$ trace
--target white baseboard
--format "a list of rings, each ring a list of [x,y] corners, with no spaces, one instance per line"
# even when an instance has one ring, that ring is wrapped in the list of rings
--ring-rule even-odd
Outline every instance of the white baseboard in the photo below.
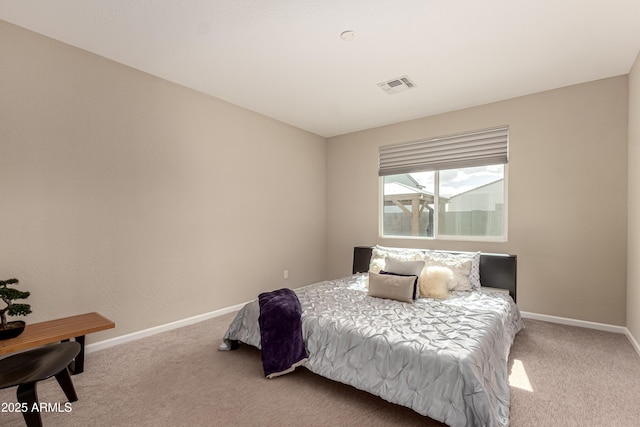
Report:
[[[243,307],[246,303],[242,303],[234,306],[221,309],[151,328],[117,337],[86,345],[86,352],[88,353],[104,349],[133,341],[160,333],[203,321],[230,313],[238,310]],[[522,311],[521,314],[523,318],[581,327],[623,334],[627,336],[635,350],[640,356],[640,346],[638,342],[626,327],[581,320],[541,314],[526,312]]]
[[[162,325],[135,332],[121,336],[86,345],[86,353],[97,351],[118,345],[131,342],[139,339],[175,329],[196,323],[227,314],[238,310],[243,307],[245,303],[221,309]]]
[[[521,312],[522,317],[526,318],[554,323],[587,328],[617,333],[626,334],[628,332],[626,327],[594,322],[561,317],[527,312]]]
[[[638,342],[628,329],[627,327],[580,320],[568,318],[525,312],[521,312],[522,317],[531,319],[544,321],[552,323],[556,323],[593,329],[622,334],[626,335],[638,355],[640,356],[640,345]]]
[[[640,346],[638,342],[635,338],[627,328],[625,328],[627,337],[630,341],[632,345],[635,349],[639,356],[640,356]]]

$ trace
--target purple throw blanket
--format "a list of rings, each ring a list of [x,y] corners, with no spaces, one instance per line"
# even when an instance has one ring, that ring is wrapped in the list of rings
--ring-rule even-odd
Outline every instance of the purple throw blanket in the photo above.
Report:
[[[297,367],[305,363],[308,356],[302,336],[301,315],[301,306],[296,294],[290,289],[285,288],[274,291],[262,293],[258,296],[260,311],[258,322],[260,327],[262,363],[266,378],[271,378],[291,372]]]

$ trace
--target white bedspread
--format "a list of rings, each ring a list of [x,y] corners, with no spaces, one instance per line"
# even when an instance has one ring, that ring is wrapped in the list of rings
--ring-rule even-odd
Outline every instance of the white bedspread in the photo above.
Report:
[[[506,426],[509,422],[509,396],[507,359],[515,335],[522,327],[519,311],[510,296],[488,292],[458,292],[443,301],[423,297],[412,304],[367,296],[365,274],[324,282],[296,290],[303,312],[302,317],[303,335],[309,355],[306,367],[313,372],[333,380],[345,383],[379,396],[391,402],[410,407],[419,413],[453,426]],[[257,301],[243,307],[230,326],[224,338],[226,342],[237,340],[260,348]]]

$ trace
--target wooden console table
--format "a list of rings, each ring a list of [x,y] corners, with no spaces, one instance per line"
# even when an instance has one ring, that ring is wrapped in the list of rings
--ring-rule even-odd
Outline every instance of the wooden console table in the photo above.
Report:
[[[73,339],[81,345],[81,350],[69,367],[71,373],[76,374],[84,372],[85,341],[85,335],[91,333],[113,328],[115,327],[115,323],[98,313],[94,312],[54,320],[31,324],[27,324],[23,333],[17,337],[0,341],[0,355],[11,353],[61,341],[66,341]]]

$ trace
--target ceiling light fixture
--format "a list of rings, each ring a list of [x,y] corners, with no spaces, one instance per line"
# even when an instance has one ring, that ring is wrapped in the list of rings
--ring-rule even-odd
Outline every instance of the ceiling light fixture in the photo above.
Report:
[[[340,34],[340,38],[344,41],[351,41],[355,39],[356,35],[355,31],[349,30],[345,31],[344,31]]]

